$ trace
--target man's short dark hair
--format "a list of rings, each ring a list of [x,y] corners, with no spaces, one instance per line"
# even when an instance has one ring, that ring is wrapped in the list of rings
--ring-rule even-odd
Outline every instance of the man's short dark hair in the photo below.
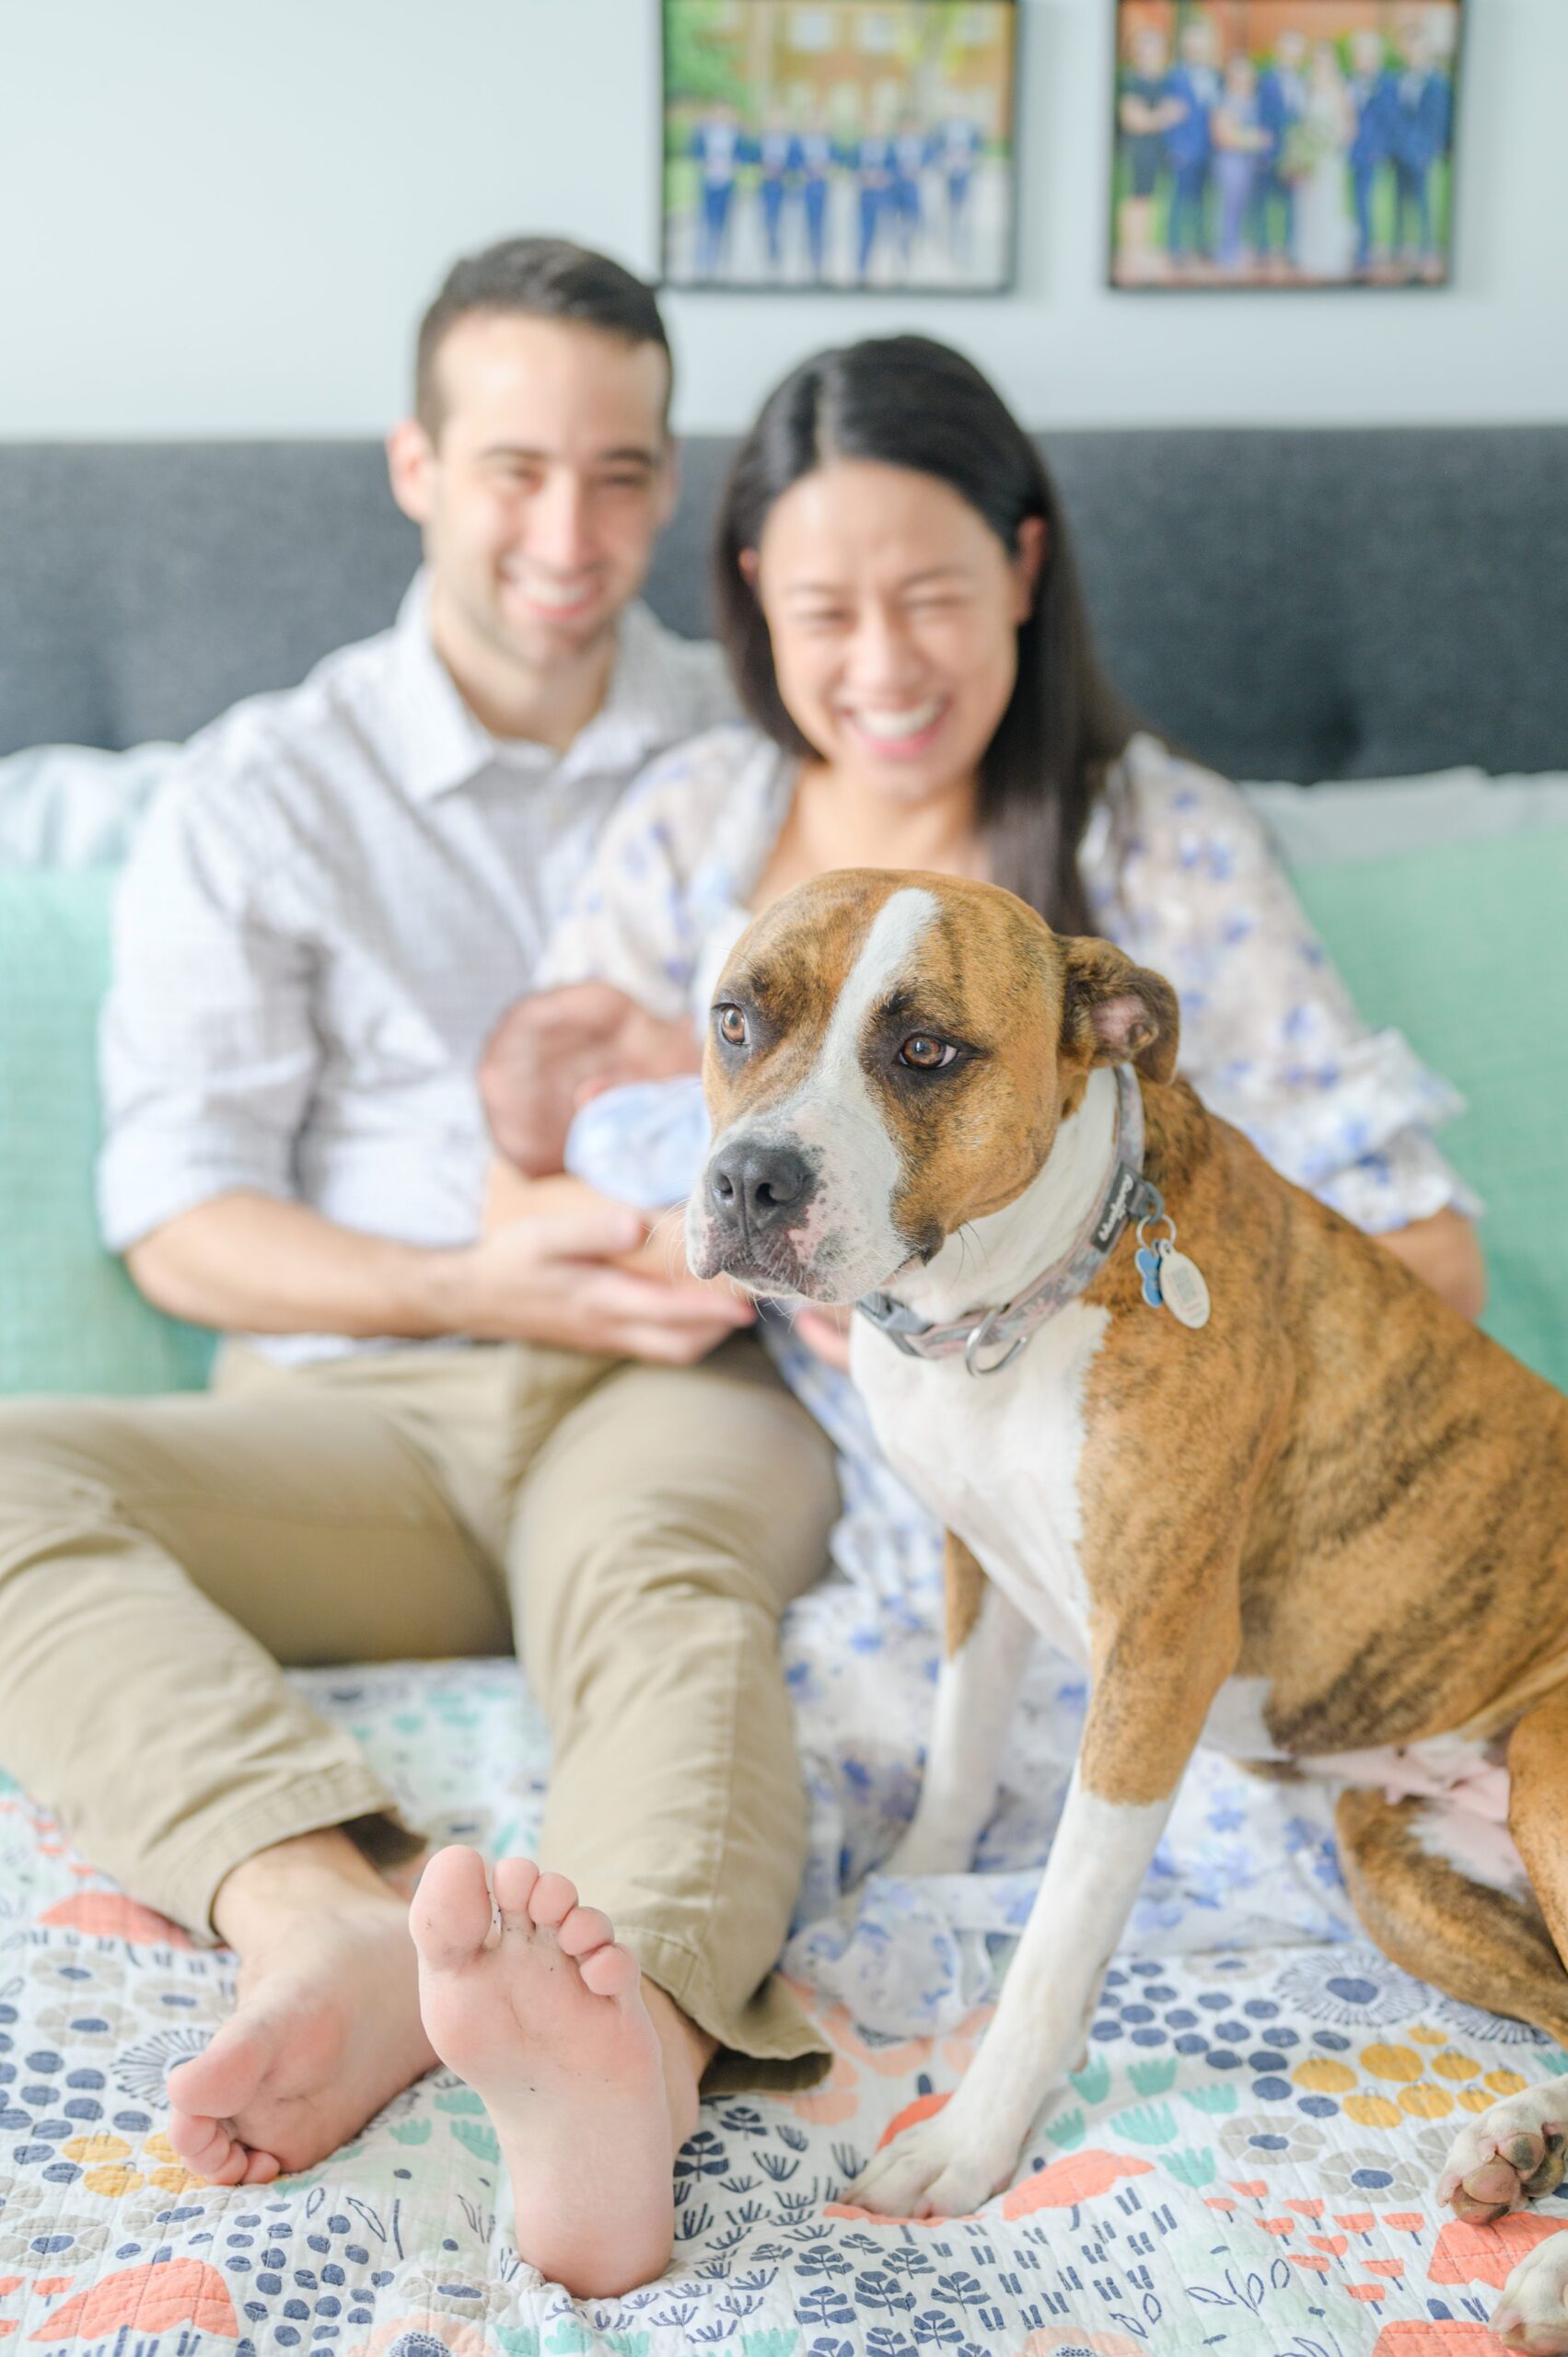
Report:
[[[447,408],[435,363],[447,332],[463,318],[477,314],[505,314],[580,323],[633,344],[653,343],[664,352],[674,370],[667,331],[653,291],[628,270],[606,256],[560,238],[518,236],[457,261],[420,324],[416,349],[415,412],[433,440],[438,437]]]

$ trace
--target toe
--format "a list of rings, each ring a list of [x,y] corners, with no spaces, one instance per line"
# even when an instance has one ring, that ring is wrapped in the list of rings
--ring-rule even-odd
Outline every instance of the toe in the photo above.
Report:
[[[1562,2135],[1549,2137],[1544,2158],[1538,2166],[1525,2180],[1522,2190],[1527,2200],[1537,2202],[1552,2193],[1562,2181],[1568,2165],[1568,2148]]]
[[[528,1903],[528,1911],[534,1924],[541,1928],[556,1929],[577,1905],[577,1893],[575,1886],[560,1874],[547,1872],[540,1875],[533,1888]]]
[[[583,1984],[595,1995],[607,1998],[625,1999],[635,1993],[640,1979],[640,1966],[631,1951],[618,1945],[607,1945],[597,1948],[583,1958],[578,1968]]]
[[[167,2131],[170,2146],[188,2171],[212,2184],[237,2184],[243,2177],[247,2154],[223,2121],[176,2112],[171,2114]]]
[[[247,2185],[271,2183],[284,2173],[280,2163],[274,2155],[265,2152],[257,2151],[248,2154],[243,2177],[238,2181]]]
[[[563,1953],[578,1959],[584,1959],[593,1951],[613,1942],[614,1933],[610,1920],[600,1910],[577,1906],[573,1909],[558,1926],[556,1936]]]
[[[532,1860],[519,1856],[497,1861],[494,1875],[495,1900],[505,1929],[527,1931],[530,1924],[529,1902],[540,1879],[540,1870]]]
[[[254,2100],[274,2060],[273,2041],[262,2027],[235,2020],[222,2025],[203,2051],[169,2070],[166,2083],[171,2108],[197,2119],[220,2120],[235,2117]]]
[[[1507,2161],[1496,2155],[1468,2175],[1451,2197],[1456,2214],[1471,2223],[1486,2223],[1508,2210],[1517,2198],[1519,2184],[1517,2174]]]
[[[493,1920],[493,1907],[482,1857],[471,1848],[455,1846],[443,1849],[425,1867],[410,1910],[410,1930],[424,1966],[435,1969],[452,1969],[473,1957],[488,1938]]]
[[[1541,2166],[1546,2157],[1547,2141],[1543,2131],[1524,2128],[1498,2144],[1499,2156],[1511,2166],[1521,2179],[1527,2179]]]

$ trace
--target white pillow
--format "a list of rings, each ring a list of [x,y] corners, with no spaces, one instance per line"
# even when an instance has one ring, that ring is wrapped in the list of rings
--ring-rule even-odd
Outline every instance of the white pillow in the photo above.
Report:
[[[135,823],[180,749],[173,744],[149,743],[121,752],[68,745],[30,748],[0,759],[0,865],[88,866],[119,864],[125,858]]]
[[[1241,789],[1269,828],[1288,866],[1307,866],[1385,856],[1403,851],[1541,830],[1568,829],[1568,774],[1490,777],[1476,768],[1458,768],[1425,776],[1330,783],[1316,785],[1248,784]]]

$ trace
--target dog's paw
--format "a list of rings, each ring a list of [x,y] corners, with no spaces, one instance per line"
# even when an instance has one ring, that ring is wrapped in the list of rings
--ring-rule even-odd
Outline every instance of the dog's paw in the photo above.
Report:
[[[1532,2085],[1501,2100],[1458,2131],[1438,2184],[1438,2200],[1469,2223],[1490,2223],[1511,2210],[1551,2192],[1563,2177],[1568,2127],[1568,2082],[1560,2079],[1546,2085]]]
[[[967,1873],[972,1865],[975,1840],[968,1829],[949,1828],[935,1822],[923,1824],[917,1817],[877,1872],[886,1877],[909,1878]]]
[[[1017,2142],[1009,2140],[1004,2151],[995,2136],[979,2140],[966,2133],[957,2101],[911,2127],[876,2154],[845,2193],[845,2200],[889,2218],[946,2218],[970,2215],[1010,2183],[1017,2159]]]
[[[1568,2351],[1568,2233],[1556,2233],[1532,2247],[1508,2278],[1500,2305],[1491,2319],[1490,2331],[1508,2350],[1527,2357],[1563,2357]]]

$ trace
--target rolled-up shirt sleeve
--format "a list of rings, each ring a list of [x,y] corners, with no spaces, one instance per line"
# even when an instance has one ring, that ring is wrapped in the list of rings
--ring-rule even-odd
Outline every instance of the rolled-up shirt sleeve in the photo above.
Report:
[[[1143,737],[1131,744],[1108,791],[1103,848],[1085,866],[1099,921],[1109,936],[1175,985],[1182,1009],[1179,1068],[1212,1109],[1240,1129],[1279,1170],[1369,1233],[1387,1232],[1451,1206],[1473,1217],[1482,1207],[1439,1150],[1430,1132],[1464,1107],[1457,1091],[1423,1063],[1400,1031],[1366,1026],[1304,911],[1260,821],[1234,785]]]
[[[268,920],[265,888],[279,858],[262,805],[243,776],[215,776],[194,748],[163,792],[138,837],[114,907],[112,980],[100,1023],[99,1064],[104,1131],[97,1174],[99,1228],[108,1249],[120,1253],[164,1223],[222,1193],[242,1189],[287,1199],[295,1194],[294,1150],[321,1062],[311,1011],[311,955],[308,946]]]

